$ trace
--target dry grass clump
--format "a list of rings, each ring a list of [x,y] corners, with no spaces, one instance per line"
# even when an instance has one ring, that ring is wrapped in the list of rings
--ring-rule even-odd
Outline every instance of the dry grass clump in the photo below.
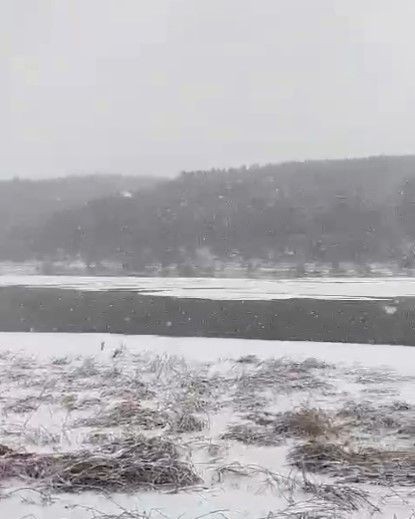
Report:
[[[149,408],[143,407],[137,400],[125,400],[115,404],[111,408],[106,411],[98,413],[90,417],[81,419],[75,422],[75,426],[90,427],[102,427],[131,426],[136,426],[146,430],[164,427],[168,424],[168,418],[166,414]]]
[[[335,427],[331,418],[327,413],[320,409],[302,407],[295,411],[290,411],[276,415],[275,420],[272,426],[276,434],[287,437],[313,438],[322,437],[328,437],[336,433],[337,428]]]
[[[128,377],[124,377],[114,385],[113,381],[110,386],[105,388],[100,391],[100,397],[103,399],[129,399],[133,398],[140,399],[150,399],[155,397],[155,393],[152,391],[143,383]]]
[[[315,358],[311,357],[307,358],[303,361],[295,363],[296,364],[302,368],[300,369],[307,370],[314,369],[318,370],[322,370],[333,369],[335,368],[334,364],[331,364],[321,360],[319,360]]]
[[[270,512],[265,519],[346,519],[346,516],[340,511],[339,511],[330,504],[324,503],[316,503],[304,502],[306,503],[292,504],[285,509],[277,512]]]
[[[299,477],[277,473],[258,465],[244,465],[238,462],[217,466],[216,477],[218,482],[222,482],[226,479],[256,478],[262,489],[266,486],[273,489],[274,494],[283,497],[288,505],[285,509],[269,513],[266,519],[288,517],[300,519],[311,518],[346,518],[351,513],[365,508],[371,514],[381,511],[370,502],[368,492],[353,486],[312,482],[305,477]]]
[[[316,484],[306,479],[303,483],[302,488],[305,492],[311,495],[315,498],[319,498],[326,502],[332,503],[340,510],[350,512],[354,512],[366,507],[370,509],[373,512],[379,512],[379,509],[370,502],[368,498],[368,493],[364,490],[346,485],[330,484]]]
[[[185,433],[200,432],[205,429],[206,425],[206,421],[192,413],[186,411],[176,414],[170,422],[170,431],[177,433]]]
[[[413,381],[413,377],[404,375],[401,375],[395,371],[387,367],[381,368],[358,367],[356,368],[350,368],[345,370],[345,374],[349,376],[357,383],[370,386],[370,385],[383,387],[387,384],[394,384],[407,381]]]
[[[241,411],[253,411],[263,408],[267,403],[270,392],[279,394],[300,391],[328,390],[333,387],[321,376],[322,372],[335,367],[312,358],[299,362],[283,358],[276,358],[257,363],[253,362],[240,362],[241,370],[237,377],[232,380],[233,389],[230,404]]]
[[[348,519],[352,513],[357,512],[363,509],[367,510],[371,516],[380,511],[379,508],[374,505],[368,500],[367,493],[353,487],[342,485],[316,485],[306,481],[302,486],[302,490],[311,496],[304,501],[293,499],[289,500],[289,504],[286,509],[269,515],[266,519]]]
[[[75,367],[71,373],[71,377],[75,379],[80,378],[88,378],[97,376],[100,372],[100,367],[97,363],[94,357],[86,357],[79,366]]]
[[[183,377],[179,385],[180,388],[186,391],[187,395],[191,395],[193,399],[194,398],[203,399],[209,399],[212,395],[217,382],[212,378],[214,377],[203,376],[203,374],[193,374]]]
[[[321,441],[311,441],[294,447],[290,454],[290,460],[293,465],[303,470],[325,474],[336,478],[345,483],[369,483],[381,485],[415,486],[415,450],[404,451],[382,450],[371,448],[353,449],[340,444],[329,443]]]
[[[301,391],[321,389],[329,389],[331,385],[320,377],[320,373],[334,367],[330,365],[315,359],[309,359],[299,362],[283,358],[267,360],[244,372],[236,382],[240,391],[258,391],[261,389],[271,389],[283,393],[294,391]]]
[[[6,447],[0,446],[0,480],[17,479],[28,481],[36,481],[55,490],[68,491],[95,490],[100,489],[130,491],[144,487],[168,487],[179,488],[197,483],[199,479],[190,465],[180,460],[176,447],[170,442],[160,438],[148,439],[140,436],[121,440],[105,445],[97,452],[82,451],[64,454],[40,454],[16,452]]]
[[[321,410],[317,409],[303,407],[297,410],[276,414],[264,412],[247,415],[246,418],[256,425],[240,424],[230,426],[222,438],[235,440],[245,444],[253,444],[267,446],[279,445],[285,438],[312,438],[323,437],[327,438],[337,433],[337,428],[328,414]]]
[[[271,445],[277,445],[287,438],[306,438],[329,437],[336,434],[337,430],[330,416],[322,410],[303,407],[295,411],[276,414],[266,412],[254,413],[248,415],[245,417],[256,425],[256,426],[241,424],[230,427],[224,437],[226,439],[233,439],[248,444]]]
[[[14,355],[8,359],[9,363],[1,366],[1,382],[11,384],[15,383],[22,387],[28,386],[33,387],[40,378],[44,384],[45,380],[44,376],[39,376],[39,373],[35,373],[36,368],[38,368],[37,362],[35,358],[31,356],[24,356]]]
[[[414,437],[415,433],[415,423],[413,419],[412,420],[405,423],[400,426],[397,432],[397,434],[400,438],[412,441]]]
[[[31,396],[26,396],[28,397],[23,397],[8,401],[7,405],[3,406],[2,411],[3,414],[6,415],[10,413],[21,414],[25,414],[36,411],[41,404],[41,401],[35,397]]]
[[[259,409],[245,415],[245,419],[256,424],[256,425],[264,427],[271,426],[274,424],[277,414],[272,412],[265,411],[261,409]]]
[[[251,354],[249,355],[242,356],[235,360],[236,363],[241,364],[259,364],[260,361],[256,355]]]
[[[222,435],[220,439],[237,441],[246,445],[273,446],[281,444],[281,439],[271,428],[245,424],[236,424],[228,427],[227,432]]]
[[[110,443],[114,441],[114,435],[111,433],[103,432],[99,430],[97,430],[92,432],[85,437],[83,441],[83,444],[88,445],[103,445]]]
[[[397,402],[390,405],[385,405],[375,406],[368,401],[364,402],[348,402],[338,411],[337,416],[346,426],[362,429],[367,432],[376,432],[383,429],[397,430],[400,426],[402,418],[400,415],[402,411],[408,411],[408,407],[404,408],[404,403]]]
[[[71,360],[66,356],[62,356],[64,357],[55,357],[52,359],[51,360],[51,365],[56,366],[65,366],[69,364],[70,364]]]
[[[205,412],[208,410],[218,410],[223,404],[223,396],[226,394],[229,382],[220,374],[214,373],[208,373],[208,368],[205,366],[196,370],[189,370],[174,377],[166,382],[163,389],[166,396],[165,400],[167,407],[176,413],[177,407],[187,413],[196,413]]]
[[[231,397],[228,402],[231,407],[238,410],[242,412],[258,412],[264,408],[268,404],[268,399],[262,394],[260,389],[252,386],[245,388],[245,383],[238,385],[236,390],[231,394]]]
[[[398,411],[400,412],[407,411],[411,410],[411,406],[408,402],[399,400],[394,400],[388,407],[389,409],[393,411]]]
[[[151,355],[151,357],[147,357],[142,354],[134,354],[133,356],[134,362],[139,363],[142,367],[144,371],[154,376],[156,380],[165,380],[176,376],[185,374],[189,370],[189,366],[184,358],[176,355],[170,355],[165,353],[163,354]]]

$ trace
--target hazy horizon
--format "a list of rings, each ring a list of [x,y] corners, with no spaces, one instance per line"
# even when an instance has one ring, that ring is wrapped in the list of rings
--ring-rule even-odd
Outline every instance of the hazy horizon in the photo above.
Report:
[[[373,160],[385,158],[391,159],[415,158],[415,154],[410,154],[393,155],[395,154],[385,155],[367,155],[347,157],[329,158],[318,158],[298,160],[295,159],[291,160],[279,161],[264,163],[240,164],[233,164],[227,166],[217,165],[205,169],[201,168],[196,168],[192,170],[184,170],[171,174],[156,174],[151,175],[143,173],[131,173],[119,171],[88,171],[78,172],[76,171],[64,173],[50,174],[41,175],[37,177],[32,177],[29,175],[16,175],[8,177],[0,177],[0,182],[13,180],[24,181],[37,181],[58,180],[68,178],[109,176],[107,177],[115,176],[151,178],[162,180],[172,180],[178,177],[183,173],[188,173],[200,171],[211,171],[233,169],[237,170],[244,168],[255,170],[270,166],[282,166],[290,164],[309,164],[317,162],[337,162],[350,161]]]
[[[0,95],[2,154],[0,158],[0,178],[51,178],[74,174],[115,173],[175,177],[180,171],[278,162],[411,154],[415,152],[410,123],[415,115],[415,73],[411,64],[415,36],[412,29],[415,4],[409,1],[365,0],[290,0],[214,0],[195,2],[188,0],[88,0],[63,0],[56,2],[49,0],[3,0],[0,9]]]

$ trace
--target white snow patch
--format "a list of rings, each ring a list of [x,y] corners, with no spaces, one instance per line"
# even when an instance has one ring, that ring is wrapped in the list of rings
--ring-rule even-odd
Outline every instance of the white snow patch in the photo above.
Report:
[[[85,291],[120,290],[127,290],[154,296],[167,296],[185,298],[196,298],[216,300],[275,300],[299,298],[310,298],[332,300],[353,300],[392,299],[398,297],[415,297],[415,278],[340,278],[290,279],[267,280],[261,279],[192,278],[136,277],[51,276],[37,275],[2,275],[0,279],[0,287],[9,286],[54,287],[64,289],[77,289]]]

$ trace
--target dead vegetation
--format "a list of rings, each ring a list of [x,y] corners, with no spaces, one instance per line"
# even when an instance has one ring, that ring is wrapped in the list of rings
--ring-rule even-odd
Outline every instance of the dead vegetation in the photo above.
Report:
[[[248,445],[271,446],[280,445],[282,440],[269,428],[246,424],[236,424],[228,427],[227,432],[222,435],[220,439],[236,441]]]
[[[83,444],[86,445],[91,445],[97,446],[110,443],[114,441],[114,434],[113,434],[109,432],[105,432],[98,430],[96,430],[87,435],[84,439]]]
[[[246,356],[235,361],[234,377],[229,381],[230,392],[228,402],[231,407],[243,412],[254,411],[264,408],[271,399],[279,395],[290,394],[295,392],[316,391],[326,392],[332,390],[333,386],[328,380],[329,373],[336,368],[332,365],[310,358],[300,362],[285,358],[274,358],[260,361],[254,356]]]
[[[370,483],[380,485],[386,485],[415,486],[415,450],[381,450],[373,448],[363,448],[357,449],[341,444],[332,443],[319,440],[315,440],[295,446],[290,454],[290,460],[293,465],[302,470],[329,475],[343,483]]]
[[[21,397],[22,398],[9,399],[8,403],[2,407],[2,413],[7,416],[9,413],[20,414],[26,414],[34,411],[38,408],[41,403],[36,397],[31,396]]]
[[[293,391],[300,391],[320,389],[329,387],[327,381],[321,378],[320,373],[328,370],[331,366],[325,363],[312,358],[299,362],[284,358],[276,358],[264,361],[258,365],[256,369],[251,372],[247,373],[241,377],[241,383],[248,385],[254,384],[258,387],[273,389],[282,393]]]
[[[200,432],[204,430],[206,426],[206,420],[203,419],[189,412],[183,411],[175,414],[173,418],[170,421],[170,431],[176,433],[187,433]]]
[[[274,358],[259,362],[240,362],[236,363],[243,369],[234,381],[235,388],[232,397],[237,403],[243,403],[245,408],[249,408],[253,409],[263,403],[265,391],[270,391],[276,394],[284,394],[299,391],[304,391],[329,390],[332,386],[327,380],[327,372],[335,368],[330,365],[312,358],[299,362],[284,358]]]
[[[51,364],[54,366],[66,366],[70,364],[71,360],[66,356],[61,356],[63,357],[56,357],[51,359]]]
[[[164,413],[147,407],[143,407],[138,401],[129,399],[119,402],[112,406],[108,409],[97,413],[92,416],[77,420],[74,425],[80,427],[97,427],[108,428],[120,426],[135,426],[147,430],[158,428],[164,428],[168,423],[168,416]]]
[[[123,375],[123,377],[115,383],[112,380],[110,386],[106,383],[102,382],[99,394],[101,399],[108,400],[123,400],[135,398],[141,400],[150,400],[156,396],[155,392],[149,389],[147,385],[129,376]]]
[[[398,430],[404,418],[403,413],[407,413],[409,409],[404,403],[397,402],[390,405],[386,404],[375,406],[370,402],[366,401],[360,402],[349,401],[337,413],[337,417],[342,423],[343,427],[359,429],[372,433],[386,430],[390,430],[394,431]]]
[[[241,384],[238,383],[236,388],[229,398],[228,401],[229,406],[236,410],[243,412],[253,412],[262,410],[267,405],[269,398],[263,393],[261,389],[253,385],[249,387],[245,387],[245,381]]]
[[[324,437],[328,438],[337,434],[337,428],[334,424],[332,419],[324,410],[302,407],[296,410],[283,413],[274,414],[270,413],[253,413],[245,417],[254,424],[238,424],[230,426],[227,432],[221,437],[224,439],[238,441],[245,444],[251,444],[267,446],[280,445],[286,438],[311,438]]]
[[[247,478],[258,481],[260,488],[268,487],[273,490],[274,494],[283,497],[288,504],[286,509],[270,513],[266,518],[295,517],[299,519],[324,517],[329,519],[348,517],[350,513],[366,508],[371,515],[380,510],[370,501],[368,491],[350,485],[340,484],[314,483],[303,474],[300,478],[293,475],[283,475],[257,465],[245,465],[236,462],[225,465],[219,466],[216,472],[218,481],[220,482],[230,478],[234,481]]]
[[[326,502],[332,503],[340,510],[348,512],[355,512],[363,508],[368,508],[372,512],[379,512],[379,509],[370,502],[368,492],[358,488],[347,485],[328,484],[324,483],[320,484],[314,483],[307,479],[304,479],[302,489],[307,493]]]
[[[336,433],[336,429],[331,418],[327,413],[320,409],[302,407],[297,410],[281,413],[276,415],[272,426],[275,433],[280,436],[289,437],[304,438],[329,437]]]
[[[239,357],[235,362],[241,364],[253,364],[257,365],[260,362],[257,356],[252,354],[248,355],[247,355]]]
[[[363,507],[371,507],[366,492],[350,485],[357,483],[410,486],[415,484],[415,455],[410,448],[393,451],[349,447],[346,441],[353,442],[362,432],[372,439],[377,433],[413,437],[412,408],[404,402],[375,405],[370,402],[348,402],[335,386],[344,372],[314,358],[300,362],[278,357],[263,361],[252,355],[239,358],[229,366],[229,359],[220,364],[188,364],[182,358],[147,354],[131,355],[125,350],[106,363],[91,357],[85,360],[62,357],[43,365],[14,359],[22,378],[13,374],[4,378],[14,388],[29,388],[31,376],[41,396],[33,397],[24,389],[19,397],[10,392],[2,403],[3,411],[25,415],[16,419],[26,423],[16,425],[4,420],[9,430],[0,431],[13,450],[0,447],[0,480],[17,479],[34,488],[47,487],[52,491],[106,490],[127,492],[142,488],[180,489],[200,482],[194,468],[181,458],[179,444],[190,458],[197,449],[197,462],[212,474],[216,472],[219,484],[225,478],[253,478],[247,485],[259,482],[258,492],[282,490],[289,502],[287,508],[270,514],[267,518],[343,518]],[[303,473],[294,480],[258,466],[228,463],[235,444],[221,440],[233,440],[248,445],[274,447],[286,443],[305,442],[292,449],[289,462]],[[63,428],[73,434],[74,442],[64,442],[55,416],[51,433],[26,421],[32,411],[49,402],[54,405],[44,407],[38,418],[59,409]],[[360,370],[349,377],[372,390],[378,389],[382,374]],[[310,405],[302,405],[286,412],[275,412],[277,399],[281,397],[298,406],[304,399],[304,392],[308,392]],[[223,435],[222,416],[237,408],[245,422],[230,425]],[[334,478],[334,484],[309,481],[307,472],[313,472]],[[147,437],[162,433],[156,429],[163,429],[164,438],[120,437],[116,435],[144,431]],[[318,408],[335,395],[337,399],[328,411]],[[136,516],[121,510],[119,515],[102,515],[104,519]],[[397,376],[387,375],[390,386]],[[346,403],[337,411],[340,397]]]
[[[85,358],[79,366],[75,367],[71,373],[73,377],[78,379],[81,378],[92,378],[100,374],[100,367],[96,361],[94,357],[90,356]]]
[[[41,454],[17,452],[5,446],[0,446],[0,480],[16,479],[45,485],[50,489],[69,492],[101,489],[129,491],[145,487],[166,487],[179,488],[196,484],[199,480],[192,466],[180,460],[178,451],[173,443],[157,437],[149,439],[140,436],[132,438],[127,438],[103,445],[99,450],[92,452],[84,451],[61,454]]]
[[[342,370],[345,376],[355,383],[364,386],[362,390],[363,392],[375,394],[378,390],[387,394],[396,390],[396,385],[405,382],[414,382],[414,376],[403,375],[386,366],[377,368],[357,366]]]

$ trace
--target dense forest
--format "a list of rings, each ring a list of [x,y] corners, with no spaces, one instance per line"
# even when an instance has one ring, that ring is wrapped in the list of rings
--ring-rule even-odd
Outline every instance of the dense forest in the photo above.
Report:
[[[156,185],[159,180],[149,177],[141,177],[117,175],[97,175],[73,176],[39,180],[29,180],[17,178],[5,181],[0,181],[0,259],[20,261],[35,258],[33,246],[35,237],[54,216],[69,210],[77,211],[93,200],[111,196],[128,196],[142,189],[147,189]],[[43,256],[42,252],[38,250],[38,256]]]
[[[410,266],[413,262],[413,246],[415,242],[415,156],[326,161],[314,161],[183,173],[175,179],[152,182],[148,179],[123,177],[92,177],[61,180],[59,187],[52,183],[14,181],[0,185],[1,218],[0,255],[3,260],[21,260],[33,258],[44,260],[82,258],[88,265],[108,260],[119,262],[126,270],[137,271],[149,265],[195,264],[217,260],[247,262],[258,259],[271,263],[286,262],[352,262],[358,264],[395,261]]]

